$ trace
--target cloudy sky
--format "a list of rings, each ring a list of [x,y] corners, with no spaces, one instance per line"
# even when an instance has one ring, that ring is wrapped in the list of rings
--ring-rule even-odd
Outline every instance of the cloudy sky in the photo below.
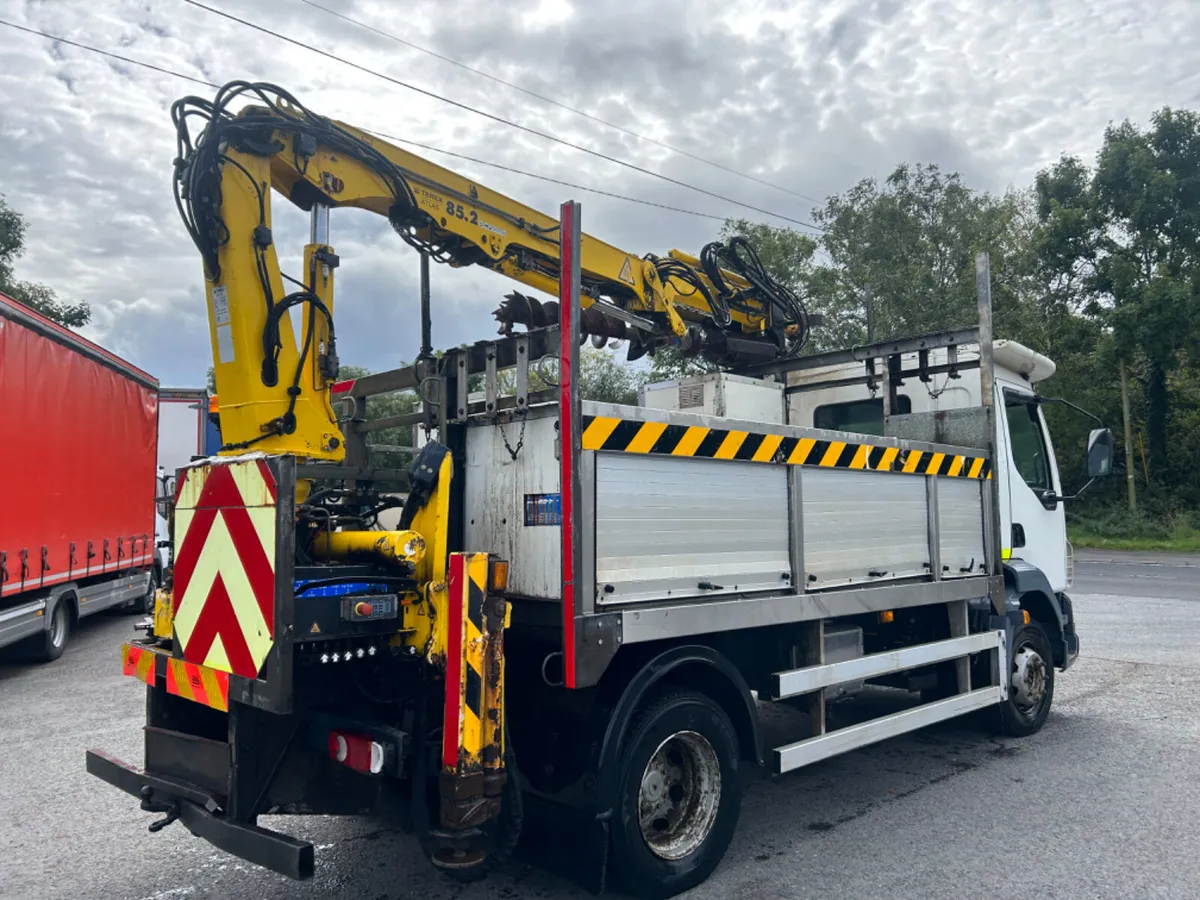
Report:
[[[629,129],[794,191],[776,191],[541,102],[296,0],[205,0],[209,4],[390,76],[720,194],[798,219],[808,219],[814,202],[865,177],[883,177],[898,162],[937,162],[986,191],[1021,185],[1063,152],[1093,157],[1106,123],[1127,118],[1143,123],[1161,105],[1200,107],[1200,0],[795,0],[788,2],[681,0],[392,0],[319,0],[330,9]],[[0,193],[29,220],[27,251],[16,272],[94,308],[86,334],[158,376],[165,385],[201,385],[210,357],[200,261],[174,210],[170,179],[175,146],[167,107],[183,94],[212,95],[211,89],[0,26]],[[748,214],[739,207],[511,129],[176,0],[0,0],[0,18],[210,81],[267,80],[286,88],[312,109],[354,124],[555,178],[718,216]],[[338,277],[338,336],[343,361],[381,370],[413,357],[417,347],[417,256],[380,220],[359,211],[334,212],[331,240],[343,260]],[[428,153],[429,157],[547,213],[567,198],[582,201],[584,229],[638,255],[679,247],[696,253],[720,222],[622,202]],[[434,268],[434,343],[442,347],[494,334],[489,312],[513,285],[492,272]],[[285,270],[295,270],[307,231],[306,216],[276,196],[275,233]]]

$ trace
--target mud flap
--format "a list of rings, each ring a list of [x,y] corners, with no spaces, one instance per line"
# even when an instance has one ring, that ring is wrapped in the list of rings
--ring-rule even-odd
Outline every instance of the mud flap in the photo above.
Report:
[[[519,859],[571,882],[594,895],[599,895],[605,891],[609,842],[609,822],[592,812],[580,810],[549,800],[544,797],[526,792],[524,796],[524,823],[516,854]]]

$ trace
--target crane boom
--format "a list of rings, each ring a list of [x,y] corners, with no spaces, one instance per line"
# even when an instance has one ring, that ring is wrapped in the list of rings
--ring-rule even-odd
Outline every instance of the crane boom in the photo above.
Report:
[[[185,96],[171,107],[180,146],[175,171],[176,204],[204,260],[214,363],[227,453],[253,449],[337,461],[345,452],[327,390],[337,376],[333,281],[339,259],[328,242],[327,209],[357,207],[385,217],[409,245],[452,267],[483,265],[533,289],[553,295],[557,290],[560,254],[558,220],[385,141],[363,129],[311,113],[287,92],[270,84],[238,81],[221,88],[213,100]],[[707,245],[698,257],[677,251],[637,256],[585,233],[580,252],[585,333],[630,340],[630,359],[670,346],[732,368],[797,354],[807,336],[808,317],[798,296],[768,276],[748,243],[741,239]],[[285,291],[271,231],[271,190],[316,213],[298,291]],[[514,291],[495,312],[503,334],[519,323],[531,328],[557,324],[557,306]],[[302,307],[302,339],[298,347],[287,310]],[[206,124],[193,142],[188,121],[195,116]],[[240,97],[258,101],[233,113],[229,106]]]

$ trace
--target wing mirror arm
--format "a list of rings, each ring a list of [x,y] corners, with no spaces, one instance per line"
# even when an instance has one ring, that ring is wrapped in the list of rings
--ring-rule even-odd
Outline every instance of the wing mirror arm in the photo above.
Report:
[[[1033,401],[1040,405],[1046,403],[1059,403],[1095,421],[1100,427],[1092,430],[1088,436],[1087,457],[1087,473],[1090,479],[1077,493],[1071,496],[1058,497],[1051,492],[1042,493],[1043,504],[1050,504],[1052,500],[1073,500],[1082,495],[1097,478],[1110,475],[1112,471],[1113,454],[1115,441],[1112,432],[1098,416],[1068,400],[1037,396]]]
[[[1105,422],[1093,413],[1063,398],[1053,397],[1046,397],[1038,395],[1033,398],[1033,402],[1038,404],[1055,403],[1061,404],[1093,420],[1102,428],[1108,429]]]
[[[1060,495],[1051,490],[1044,491],[1039,494],[1039,499],[1050,509],[1059,502],[1074,501],[1080,497],[1096,482],[1097,478],[1092,476],[1076,493],[1069,495]]]

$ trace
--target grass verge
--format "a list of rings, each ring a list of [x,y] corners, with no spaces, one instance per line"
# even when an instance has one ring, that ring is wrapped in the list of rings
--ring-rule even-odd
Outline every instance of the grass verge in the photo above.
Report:
[[[1100,533],[1084,524],[1068,524],[1068,538],[1076,549],[1095,549],[1137,551],[1150,551],[1184,553],[1200,553],[1200,533],[1186,527],[1168,529],[1166,533],[1150,534],[1122,534]]]

